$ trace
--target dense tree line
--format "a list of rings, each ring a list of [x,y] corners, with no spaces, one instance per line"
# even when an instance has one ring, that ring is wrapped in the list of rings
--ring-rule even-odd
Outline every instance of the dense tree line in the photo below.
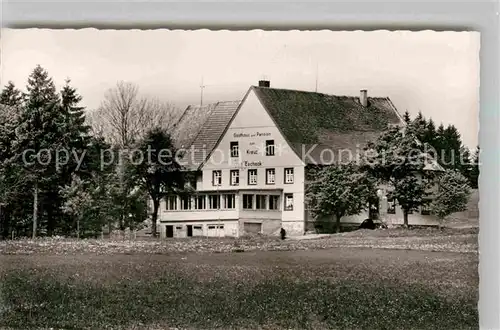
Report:
[[[432,120],[428,121],[420,114],[412,121],[407,111],[404,116],[406,124],[404,128],[394,127],[387,130],[377,139],[368,143],[360,160],[349,163],[308,169],[306,196],[312,214],[316,219],[333,218],[337,233],[341,226],[341,217],[359,214],[378,201],[374,196],[376,187],[385,187],[387,198],[396,201],[403,213],[403,225],[407,227],[410,213],[425,205],[429,207],[431,213],[439,219],[440,227],[447,215],[465,210],[470,193],[470,187],[477,187],[479,156],[479,148],[472,158],[468,150],[463,146],[458,132],[452,124],[446,128],[442,125],[436,130]]]
[[[89,113],[82,105],[82,98],[68,79],[58,92],[53,80],[42,67],[37,66],[29,76],[24,92],[9,81],[0,94],[0,237],[58,235],[82,237],[99,235],[105,227],[109,231],[141,228],[147,218],[152,220],[152,234],[156,235],[156,224],[160,201],[167,193],[186,194],[192,193],[187,183],[192,180],[171,155],[177,154],[169,133],[175,114],[171,105],[140,95],[137,87],[128,83],[120,82],[106,93],[99,109]],[[374,198],[375,185],[388,183],[394,188],[392,193],[403,209],[406,225],[408,213],[425,203],[426,186],[430,180],[437,184],[440,194],[432,206],[441,220],[451,212],[463,209],[468,193],[468,186],[477,187],[479,156],[479,147],[473,154],[463,145],[459,132],[453,125],[436,127],[432,119],[427,120],[420,112],[413,120],[405,112],[406,132],[395,129],[389,130],[367,147],[380,155],[392,151],[390,157],[383,159],[366,159],[364,164],[353,164],[315,169],[307,190],[307,196],[314,216],[334,216],[338,230],[341,217],[360,213]],[[448,171],[438,177],[421,180],[416,173],[421,173],[427,161],[426,153],[434,154],[434,159]],[[143,155],[142,161],[136,162],[133,157],[137,150]],[[168,160],[160,154],[161,149],[170,149]],[[408,151],[416,149],[422,151],[414,157]]]
[[[420,111],[416,117],[412,120],[408,112],[405,112],[404,119],[407,125],[416,135],[416,136],[422,143],[427,144],[429,153],[433,154],[440,165],[446,169],[452,169],[457,170],[468,179],[470,186],[475,189],[478,189],[479,166],[479,146],[473,152],[467,148],[462,142],[460,133],[455,126],[450,124],[446,128],[442,123],[437,127],[432,118],[426,119]]]
[[[53,80],[41,66],[37,66],[29,76],[24,92],[11,82],[4,87],[0,95],[0,236],[5,238],[22,236],[61,235],[82,237],[99,235],[105,227],[109,231],[115,229],[135,229],[142,225],[148,216],[150,194],[154,193],[156,199],[172,185],[180,191],[184,185],[180,167],[171,165],[167,168],[158,165],[158,157],[153,157],[150,164],[130,162],[127,152],[134,148],[147,148],[146,144],[151,141],[164,148],[174,148],[164,122],[169,120],[170,106],[139,97],[137,88],[130,84],[120,83],[107,93],[101,107],[96,112],[99,120],[90,121],[82,104],[82,98],[68,79],[62,89],[58,91]]]

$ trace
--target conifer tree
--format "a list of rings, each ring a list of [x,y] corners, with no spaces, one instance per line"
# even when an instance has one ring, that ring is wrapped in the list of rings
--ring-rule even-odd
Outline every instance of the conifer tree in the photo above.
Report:
[[[411,124],[411,118],[409,112],[406,110],[403,116],[403,119],[406,124],[409,125]]]
[[[433,120],[429,119],[426,124],[425,130],[423,135],[422,138],[421,142],[426,143],[430,145],[435,148],[436,132],[436,128]]]
[[[0,236],[5,238],[8,237],[15,225],[12,215],[17,207],[23,209],[23,195],[25,190],[23,177],[12,163],[12,159],[14,155],[13,146],[13,142],[16,136],[15,131],[19,123],[19,110],[13,107],[0,104]]]
[[[24,96],[22,92],[18,89],[17,89],[12,81],[9,81],[7,85],[5,86],[0,95],[0,104],[6,105],[9,106],[18,107],[22,105],[24,100]]]
[[[61,131],[60,100],[53,82],[44,69],[38,65],[29,76],[25,103],[20,114],[20,123],[16,131],[16,137],[14,146],[16,163],[26,181],[30,183],[33,192],[32,237],[36,236],[37,232],[39,211],[40,195],[51,182],[55,171],[54,165],[51,161],[52,154],[45,152],[40,153],[41,150],[56,150],[61,143]]]

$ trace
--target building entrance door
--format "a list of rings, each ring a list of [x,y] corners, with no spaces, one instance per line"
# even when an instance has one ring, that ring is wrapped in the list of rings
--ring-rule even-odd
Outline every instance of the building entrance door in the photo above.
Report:
[[[171,237],[175,236],[173,234],[173,226],[169,225],[167,225],[166,228],[166,237]]]
[[[187,237],[192,237],[193,235],[193,229],[192,225],[187,225]]]

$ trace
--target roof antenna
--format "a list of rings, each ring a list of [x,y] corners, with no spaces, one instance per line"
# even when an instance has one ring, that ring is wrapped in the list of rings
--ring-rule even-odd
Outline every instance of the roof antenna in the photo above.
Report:
[[[203,91],[206,86],[204,84],[204,80],[202,75],[201,79],[200,90],[201,90],[200,101],[200,108],[203,104]]]

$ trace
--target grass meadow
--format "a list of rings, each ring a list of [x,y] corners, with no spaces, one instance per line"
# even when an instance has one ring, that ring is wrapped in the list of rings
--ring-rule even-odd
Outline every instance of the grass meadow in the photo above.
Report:
[[[0,242],[0,328],[33,329],[375,329],[478,329],[478,280],[477,229],[455,230],[395,230],[351,232],[320,239],[295,241],[270,238],[240,239],[186,239],[129,241],[48,239]]]

